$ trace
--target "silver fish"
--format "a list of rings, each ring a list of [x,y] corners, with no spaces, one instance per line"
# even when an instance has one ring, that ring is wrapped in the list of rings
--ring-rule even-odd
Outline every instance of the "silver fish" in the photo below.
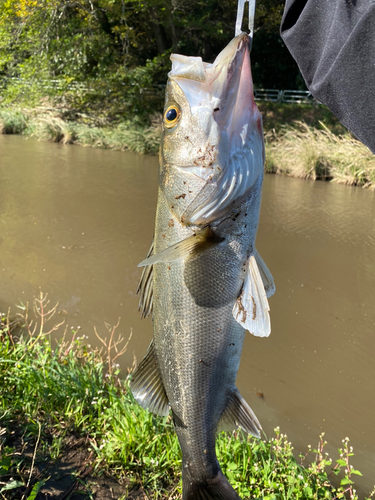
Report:
[[[242,33],[231,41],[212,64],[203,63],[201,58],[172,54],[172,67],[167,84],[160,161],[159,189],[154,242],[147,258],[139,266],[145,266],[139,288],[141,294],[140,307],[144,317],[153,312],[154,337],[145,357],[134,372],[130,387],[138,403],[157,415],[166,415],[171,410],[182,453],[183,500],[202,499],[240,499],[221,471],[215,452],[216,433],[221,430],[232,430],[239,427],[258,437],[261,427],[255,415],[235,386],[235,382],[246,328],[255,335],[266,336],[270,333],[268,298],[275,290],[272,276],[254,247],[259,218],[263,176],[264,148],[261,116],[254,101],[249,53],[249,35]]]

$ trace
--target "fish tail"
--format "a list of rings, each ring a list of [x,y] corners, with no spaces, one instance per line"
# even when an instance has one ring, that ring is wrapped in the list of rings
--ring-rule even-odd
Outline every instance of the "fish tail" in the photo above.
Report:
[[[220,469],[218,473],[214,478],[199,479],[199,481],[195,481],[183,467],[182,479],[183,481],[183,493],[182,500],[241,500],[241,497],[238,495]]]

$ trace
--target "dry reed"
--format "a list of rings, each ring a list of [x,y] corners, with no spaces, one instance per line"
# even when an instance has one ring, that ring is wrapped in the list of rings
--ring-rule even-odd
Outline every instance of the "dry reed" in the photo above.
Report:
[[[294,128],[290,126],[283,128],[281,132],[277,134],[273,131],[266,134],[266,171],[283,174],[295,177],[314,179],[331,179],[335,182],[351,185],[358,185],[375,189],[375,157],[368,148],[349,134],[341,135],[335,135],[321,122],[322,129],[313,128],[302,122],[297,122]]]

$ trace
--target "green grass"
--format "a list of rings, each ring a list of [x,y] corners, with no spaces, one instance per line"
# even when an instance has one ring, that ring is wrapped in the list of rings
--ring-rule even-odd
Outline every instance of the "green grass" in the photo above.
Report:
[[[41,293],[32,306],[36,316],[32,319],[27,307],[21,306],[22,311],[17,321],[9,322],[9,315],[1,317],[0,338],[0,498],[5,499],[32,499],[34,493],[46,482],[47,476],[33,474],[33,463],[27,460],[26,441],[31,445],[33,458],[54,462],[62,455],[64,441],[69,435],[84,436],[89,442],[94,458],[94,467],[97,473],[106,470],[120,479],[126,479],[129,489],[140,484],[152,498],[181,498],[181,454],[170,417],[160,418],[154,416],[137,405],[128,389],[128,376],[122,375],[116,362],[126,348],[123,338],[117,336],[118,324],[108,329],[107,338],[99,337],[104,346],[105,357],[100,351],[91,349],[85,342],[85,336],[73,331],[61,331],[61,340],[54,344],[49,337],[64,329],[64,324],[55,324],[56,307],[50,307],[46,296]],[[354,490],[354,476],[360,473],[352,469],[348,461],[353,452],[345,439],[338,459],[334,463],[324,452],[325,443],[321,435],[317,450],[308,450],[302,461],[311,454],[312,464],[305,467],[295,460],[291,443],[276,429],[274,438],[258,440],[236,432],[231,435],[220,434],[217,441],[218,457],[225,474],[241,496],[273,500],[290,499],[323,499],[344,498],[345,492],[353,500],[359,499]],[[330,482],[330,477],[340,473],[342,478],[337,490]]]
[[[0,110],[0,133],[7,134],[22,134],[26,130],[28,123],[28,119],[25,114],[18,110]]]

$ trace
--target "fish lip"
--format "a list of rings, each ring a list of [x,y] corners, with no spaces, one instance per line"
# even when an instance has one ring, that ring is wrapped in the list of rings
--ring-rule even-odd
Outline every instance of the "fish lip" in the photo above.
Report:
[[[231,107],[231,102],[236,100],[239,83],[241,79],[243,70],[246,68],[245,59],[249,58],[250,44],[250,37],[247,33],[242,33],[234,38],[227,47],[225,47],[215,60],[214,65],[217,67],[223,66],[217,72],[217,74],[211,83],[212,93],[220,94],[220,109],[218,113],[214,113],[215,118],[222,114],[222,108],[226,106]],[[251,73],[249,76],[249,86],[252,92]],[[231,53],[230,58],[226,56],[227,52]],[[218,78],[221,82],[217,82]]]

